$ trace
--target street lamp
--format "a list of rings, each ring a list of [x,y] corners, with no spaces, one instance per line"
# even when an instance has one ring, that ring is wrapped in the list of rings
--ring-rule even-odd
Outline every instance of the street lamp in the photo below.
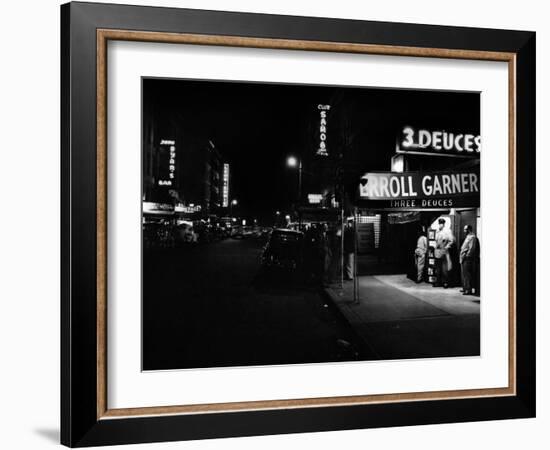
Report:
[[[296,157],[292,156],[289,156],[287,159],[287,165],[290,167],[295,167],[298,165],[298,161]]]
[[[278,209],[275,213],[275,217],[274,224],[275,227],[279,225],[280,221],[280,215],[281,213]]]
[[[294,156],[289,156],[287,159],[287,166],[293,168],[299,167],[298,168],[298,204],[301,200],[302,194],[302,160],[297,158]]]
[[[287,165],[293,168],[298,167],[298,200],[297,204],[300,205],[302,197],[302,162],[301,158],[299,159],[294,156],[289,156],[287,159]],[[299,212],[299,225],[301,229],[301,212]]]
[[[238,204],[238,203],[237,199],[233,199],[230,203],[230,214],[231,218],[233,215],[233,206],[237,206]]]

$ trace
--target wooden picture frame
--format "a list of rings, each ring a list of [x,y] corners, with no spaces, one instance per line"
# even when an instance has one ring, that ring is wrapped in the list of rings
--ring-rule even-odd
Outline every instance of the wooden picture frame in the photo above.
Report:
[[[61,88],[61,175],[62,228],[61,233],[62,276],[61,285],[61,442],[68,447],[302,432],[530,417],[535,415],[535,34],[529,32],[359,21],[85,3],[76,2],[61,6]],[[505,388],[260,401],[122,409],[110,409],[107,404],[106,317],[107,230],[106,225],[107,118],[106,113],[107,43],[116,40],[295,50],[502,61],[507,62],[509,70],[509,257],[509,385]]]

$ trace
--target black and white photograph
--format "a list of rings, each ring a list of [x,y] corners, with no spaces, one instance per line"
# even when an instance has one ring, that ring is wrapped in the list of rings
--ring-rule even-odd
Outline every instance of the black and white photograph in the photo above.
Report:
[[[550,222],[550,208],[544,206],[550,187],[550,152],[545,148],[550,76],[548,17],[544,2],[484,2],[464,0],[454,8],[433,0],[406,1],[194,0],[33,0],[4,3],[1,43],[5,62],[2,74],[2,284],[2,427],[0,450],[47,450],[55,447],[187,450],[392,450],[545,449],[550,425],[550,328],[544,323],[550,312],[544,281],[550,271],[550,240],[543,235]]]
[[[473,357],[480,356],[480,253],[482,237],[480,158],[482,146],[479,92],[423,90],[143,77],[142,86],[142,371],[429,358]]]

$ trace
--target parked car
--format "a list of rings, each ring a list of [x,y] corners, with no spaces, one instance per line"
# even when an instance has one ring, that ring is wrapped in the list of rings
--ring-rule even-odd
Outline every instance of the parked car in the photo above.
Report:
[[[253,237],[253,231],[252,227],[248,226],[240,226],[233,228],[233,231],[231,237],[237,239],[247,239]]]
[[[231,238],[236,239],[242,239],[244,238],[244,234],[243,227],[241,226],[234,226],[231,231]]]
[[[148,221],[143,223],[142,227],[144,247],[148,249],[151,248],[170,248],[174,246],[174,227],[170,221],[166,220],[157,220],[153,221]]]
[[[264,267],[271,268],[279,268],[289,270],[296,270],[302,266],[303,258],[303,232],[286,229],[274,229],[271,233],[262,255],[262,263]]]

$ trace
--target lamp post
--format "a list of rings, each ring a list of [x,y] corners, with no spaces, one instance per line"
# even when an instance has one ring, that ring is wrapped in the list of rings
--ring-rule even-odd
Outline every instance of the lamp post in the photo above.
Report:
[[[298,167],[298,199],[297,204],[300,205],[302,197],[302,160],[294,156],[289,156],[287,159],[287,166],[294,168]],[[299,221],[299,226],[301,229],[301,213],[302,212],[298,211]]]
[[[231,218],[233,215],[233,206],[237,206],[238,204],[238,203],[237,199],[233,199],[230,203],[230,214]]]
[[[288,167],[294,168],[298,167],[298,202],[302,201],[301,200],[302,194],[302,160],[297,158],[294,156],[289,156],[287,159],[287,163]]]

